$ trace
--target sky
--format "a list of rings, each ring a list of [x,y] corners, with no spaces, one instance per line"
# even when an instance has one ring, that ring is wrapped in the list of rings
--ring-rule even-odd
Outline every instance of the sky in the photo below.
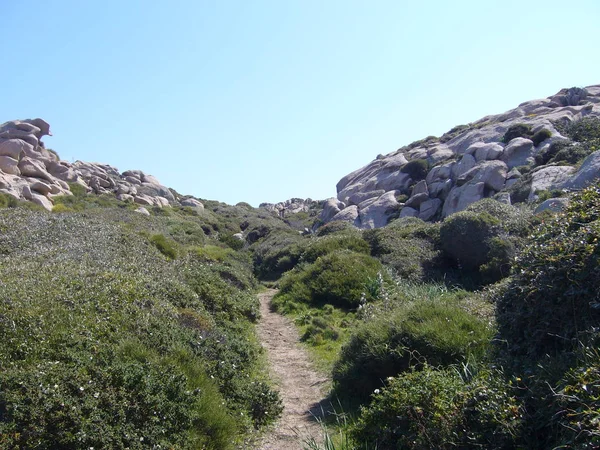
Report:
[[[552,95],[564,87],[600,84],[600,0],[542,1],[265,0],[31,0],[27,2],[0,0],[2,51],[0,121],[40,117],[51,123],[53,136],[44,138],[47,147],[56,150],[63,160],[105,162],[122,170],[141,169],[183,194],[230,203],[274,203],[294,197],[320,199],[335,196],[338,179],[372,161],[379,154],[387,154],[415,140],[448,131],[452,127],[516,107],[520,102]]]

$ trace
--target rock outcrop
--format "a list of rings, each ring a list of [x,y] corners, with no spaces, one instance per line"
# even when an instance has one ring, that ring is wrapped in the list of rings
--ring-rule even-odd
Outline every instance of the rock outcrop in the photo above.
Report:
[[[49,210],[53,209],[53,197],[61,195],[72,195],[69,183],[76,183],[85,188],[88,193],[114,195],[121,201],[137,203],[143,206],[151,206],[166,207],[172,205],[190,206],[199,209],[203,209],[202,203],[193,197],[177,198],[171,190],[163,185],[154,177],[138,170],[130,170],[120,173],[117,168],[104,164],[79,161],[72,163],[60,160],[56,153],[46,149],[41,139],[50,134],[50,125],[42,119],[27,119],[10,121],[0,125],[0,191],[17,199],[31,201]]]
[[[385,226],[391,217],[419,217],[425,220],[441,219],[464,209],[472,203],[487,197],[495,197],[504,202],[511,201],[507,191],[522,179],[521,170],[529,171],[526,200],[534,200],[536,191],[558,189],[580,189],[600,176],[600,151],[590,154],[578,170],[570,166],[540,165],[536,163],[536,156],[547,150],[555,142],[569,140],[556,129],[559,123],[570,123],[586,117],[600,117],[600,85],[583,88],[564,89],[549,98],[525,102],[503,114],[487,116],[475,122],[454,128],[440,138],[430,137],[413,143],[387,155],[379,155],[371,163],[343,177],[337,184],[337,198],[327,199],[320,217],[321,222],[344,220],[364,229]],[[424,179],[412,179],[416,175],[407,169],[410,162],[417,160],[428,168]],[[528,132],[525,136],[513,131],[522,125]]]

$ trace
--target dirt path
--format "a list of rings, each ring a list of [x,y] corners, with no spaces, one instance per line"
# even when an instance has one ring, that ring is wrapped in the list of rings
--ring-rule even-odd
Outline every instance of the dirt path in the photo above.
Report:
[[[262,450],[303,450],[303,440],[312,437],[320,441],[321,435],[321,429],[313,416],[321,414],[320,402],[324,397],[323,389],[328,380],[315,371],[305,350],[300,346],[298,332],[294,325],[286,318],[270,310],[270,302],[273,296],[278,291],[270,290],[259,295],[261,316],[257,331],[263,346],[267,351],[271,370],[279,389],[283,402],[284,410],[281,418],[272,431],[267,434],[257,449]]]

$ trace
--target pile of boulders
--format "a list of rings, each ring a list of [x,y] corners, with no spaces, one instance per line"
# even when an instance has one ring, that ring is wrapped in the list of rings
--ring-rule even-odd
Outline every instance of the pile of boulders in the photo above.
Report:
[[[567,139],[556,130],[554,123],[575,121],[588,116],[600,116],[600,85],[583,88],[564,89],[552,97],[526,102],[503,114],[488,116],[468,125],[457,127],[440,138],[431,137],[412,144],[388,155],[380,155],[368,165],[345,176],[337,184],[337,198],[328,199],[320,216],[321,222],[339,220],[348,221],[360,228],[375,228],[385,226],[392,217],[417,217],[425,220],[442,219],[486,197],[493,197],[510,203],[510,196],[503,194],[522,177],[519,167],[527,167],[531,176],[529,200],[533,200],[537,191],[557,189],[580,189],[600,175],[600,151],[590,154],[578,170],[571,166],[555,165],[535,166],[535,156],[546,151],[555,142]],[[519,136],[507,140],[507,130],[524,124],[534,137],[539,132],[542,140]],[[420,161],[428,169],[421,179],[414,179],[415,172],[407,169],[410,162]]]
[[[77,161],[73,163],[61,161],[56,153],[46,148],[40,138],[51,134],[49,124],[42,119],[12,120],[0,125],[0,192],[14,197],[18,199],[31,201],[49,210],[53,209],[53,198],[60,195],[72,195],[70,184],[75,183],[85,188],[88,193],[97,194],[111,194],[121,201],[131,202],[144,206],[166,207],[172,205],[180,205],[203,209],[203,204],[192,196],[177,198],[171,190],[163,185],[154,177],[138,170],[130,170],[120,173],[115,167],[104,164]]]

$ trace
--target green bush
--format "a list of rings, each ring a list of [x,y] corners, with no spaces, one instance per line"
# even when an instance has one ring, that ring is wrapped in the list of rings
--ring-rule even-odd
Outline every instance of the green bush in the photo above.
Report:
[[[521,137],[531,139],[532,137],[531,125],[519,123],[520,124],[511,125],[502,137],[501,142],[508,144],[512,140],[516,138]]]
[[[490,250],[490,241],[494,234],[494,228],[500,224],[499,220],[494,218],[488,212],[476,213],[472,211],[463,211],[452,215],[443,222],[440,229],[440,236],[442,249],[461,266],[467,269],[476,270],[488,261],[488,254]]]
[[[370,249],[368,243],[362,237],[359,231],[346,231],[315,238],[307,242],[300,259],[304,262],[311,263],[315,261],[320,257],[334,252],[338,250],[350,250],[359,253],[370,254]]]
[[[376,278],[383,269],[380,263],[375,259],[367,255],[345,250],[339,250],[318,258],[314,263],[304,265],[284,275],[280,283],[280,291],[276,296],[280,304],[286,302],[286,300],[311,304],[330,304],[344,308],[355,308],[359,306],[363,295],[367,295],[365,284],[368,280]]]
[[[446,365],[472,358],[479,358],[484,355],[493,331],[487,323],[468,313],[458,306],[440,301],[421,301],[398,309],[391,314],[386,314],[366,323],[355,332],[347,345],[343,347],[340,357],[334,366],[333,377],[337,393],[344,397],[352,397],[364,402],[376,388],[380,388],[386,378],[396,375],[411,368],[420,368],[426,363],[432,365]]]
[[[328,222],[328,223],[318,228],[316,232],[316,236],[325,236],[329,234],[355,229],[353,225],[348,222],[344,221],[336,221]]]
[[[566,352],[572,352],[580,340],[587,341],[591,332],[600,326],[600,296],[600,260],[600,188],[595,186],[576,194],[564,214],[558,214],[544,224],[540,225],[528,239],[528,245],[517,259],[514,278],[498,302],[497,315],[501,336],[508,354],[522,358],[531,365],[546,355],[564,357]]]
[[[508,275],[513,257],[522,244],[524,237],[529,229],[531,213],[499,202],[492,199],[485,199],[470,206],[464,211],[452,215],[443,222],[440,229],[441,246],[445,253],[461,267],[483,276],[482,282],[492,282]]]
[[[533,142],[535,147],[536,147],[544,141],[552,136],[552,134],[549,130],[544,128],[536,132],[531,138]]]
[[[177,250],[173,241],[167,239],[164,235],[160,234],[150,236],[150,242],[164,255],[168,258],[173,259],[177,258]]]
[[[18,206],[20,202],[14,197],[10,195],[4,193],[0,193],[0,208],[13,208]]]
[[[402,218],[383,228],[365,231],[363,235],[365,240],[370,244],[372,255],[378,257],[387,266],[392,267],[401,278],[416,281],[424,279],[437,265],[440,254],[437,248],[439,241],[439,225],[427,223],[415,218]]]
[[[502,449],[513,448],[520,429],[522,413],[515,398],[510,394],[507,384],[499,373],[490,371],[482,371],[473,377],[459,375],[458,368],[434,369],[427,365],[420,371],[410,371],[388,381],[387,386],[373,396],[373,402],[367,407],[362,409],[361,414],[351,432],[353,438],[364,445],[382,450],[407,449],[433,449],[473,448]]]
[[[253,262],[255,274],[262,280],[274,280],[279,278],[283,273],[292,269],[298,262],[302,253],[305,239],[297,233],[293,232],[277,232],[270,235],[265,239],[252,247],[253,253]]]
[[[401,172],[409,175],[413,181],[417,182],[425,179],[427,175],[429,167],[427,160],[423,159],[417,159],[408,162],[401,168]]]

